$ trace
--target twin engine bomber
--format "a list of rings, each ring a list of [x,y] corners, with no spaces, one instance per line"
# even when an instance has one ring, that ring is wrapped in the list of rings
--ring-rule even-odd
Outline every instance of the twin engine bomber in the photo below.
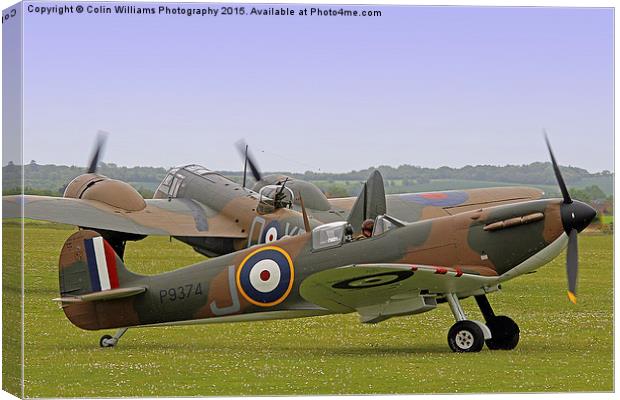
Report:
[[[3,197],[5,217],[24,217],[74,225],[81,228],[67,239],[60,253],[59,267],[60,297],[56,298],[70,322],[86,330],[117,329],[116,334],[100,337],[101,347],[114,347],[128,328],[293,318],[356,312],[363,323],[377,323],[393,317],[423,313],[447,303],[456,321],[447,335],[449,347],[456,352],[479,352],[485,344],[491,350],[516,348],[521,330],[510,317],[495,314],[486,295],[500,289],[503,283],[547,264],[567,246],[568,297],[576,303],[577,267],[577,236],[597,215],[591,207],[571,198],[548,141],[547,146],[562,198],[542,198],[543,192],[533,188],[511,187],[385,195],[382,174],[373,171],[356,198],[329,199],[313,184],[281,175],[262,176],[247,149],[240,148],[245,158],[244,180],[241,185],[203,167],[193,164],[170,170],[157,189],[153,199],[145,199],[128,184],[96,173],[103,142],[99,140],[87,171],[70,182],[62,198],[28,195]],[[123,262],[126,244],[153,235],[171,236],[212,259],[158,275],[144,276],[131,272]],[[485,322],[469,320],[459,301],[473,296],[482,313]],[[245,171],[248,167],[256,182],[252,189],[246,186]]]

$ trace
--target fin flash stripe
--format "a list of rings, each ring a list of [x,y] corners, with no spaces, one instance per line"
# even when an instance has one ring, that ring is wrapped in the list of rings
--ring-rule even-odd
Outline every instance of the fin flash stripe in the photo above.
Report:
[[[116,255],[114,251],[111,247],[102,237],[98,236],[91,239],[84,240],[84,244],[86,252],[88,268],[91,282],[91,288],[93,292],[101,291],[118,288],[119,284],[116,261]]]

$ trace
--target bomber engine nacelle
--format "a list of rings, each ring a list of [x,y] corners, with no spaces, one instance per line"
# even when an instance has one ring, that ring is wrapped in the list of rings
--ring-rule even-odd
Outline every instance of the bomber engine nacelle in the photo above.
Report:
[[[87,173],[77,177],[69,183],[64,192],[64,197],[71,198],[77,198],[97,201],[127,211],[139,211],[145,208],[146,204],[142,196],[130,185],[124,182],[93,173]],[[147,236],[99,229],[83,226],[80,228],[85,228],[95,230],[107,240],[122,260],[124,256],[125,245],[126,241],[136,241],[144,238]]]
[[[146,204],[143,198],[132,186],[127,183],[100,175],[92,173],[88,173],[79,176],[72,180],[66,188],[64,193],[64,197],[71,198],[78,198],[98,201],[102,203],[128,211],[139,211],[145,208]]]

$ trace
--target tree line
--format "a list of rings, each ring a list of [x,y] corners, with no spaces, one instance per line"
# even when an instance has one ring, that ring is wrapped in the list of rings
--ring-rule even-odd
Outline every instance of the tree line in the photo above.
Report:
[[[303,173],[278,172],[295,178],[318,183],[322,190],[329,192],[336,192],[340,195],[344,194],[341,183],[350,188],[354,182],[356,187],[368,177],[373,170],[377,169],[382,173],[387,187],[393,186],[396,192],[398,187],[409,188],[428,183],[434,180],[446,179],[453,180],[499,182],[508,184],[545,185],[557,186],[551,164],[537,162],[526,165],[517,165],[495,166],[490,165],[466,166],[461,168],[441,167],[435,169],[409,165],[402,165],[397,167],[385,166],[351,171],[347,173],[331,173],[307,171]],[[33,161],[23,166],[25,188],[30,192],[60,195],[68,182],[85,171],[85,167],[57,165],[40,165]],[[100,163],[99,174],[124,181],[145,192],[152,193],[164,177],[167,169],[160,167],[132,167],[118,166],[112,163]],[[561,169],[565,180],[569,186],[585,179],[593,179],[597,182],[604,182],[603,189],[607,189],[608,194],[595,185],[579,189],[578,196],[593,199],[607,197],[613,180],[613,173],[606,171],[591,173],[582,168],[562,165]],[[3,194],[14,192],[21,186],[21,166],[10,163],[3,167]],[[218,171],[234,180],[241,181],[242,171]]]

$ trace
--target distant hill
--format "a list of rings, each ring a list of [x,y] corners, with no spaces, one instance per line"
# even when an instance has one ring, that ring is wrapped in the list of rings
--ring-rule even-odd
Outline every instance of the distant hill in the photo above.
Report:
[[[460,168],[441,167],[436,169],[407,165],[402,165],[398,167],[380,166],[376,168],[382,173],[386,184],[386,192],[395,193],[500,186],[526,185],[540,188],[550,195],[557,195],[559,192],[550,163],[537,162],[526,165],[493,166],[489,165],[467,166]],[[54,195],[61,195],[67,183],[85,171],[84,167],[58,165],[40,165],[33,162],[24,166],[24,183],[27,192]],[[300,173],[276,172],[313,182],[327,193],[339,195],[356,195],[359,191],[362,183],[375,168],[369,168],[364,170],[341,173],[308,172]],[[119,179],[129,183],[147,196],[153,192],[166,173],[166,169],[161,167],[121,167],[111,163],[107,164],[101,163],[99,173],[115,179]],[[560,168],[568,186],[573,189],[583,189],[596,185],[608,196],[613,194],[613,174],[608,171],[593,174],[582,168],[569,166]],[[19,166],[10,164],[3,167],[3,194],[13,193],[19,186]],[[240,182],[242,171],[219,171],[224,175]]]
[[[36,191],[46,191],[60,195],[64,191],[64,187],[73,179],[79,175],[85,173],[86,167],[58,165],[39,165],[35,163],[31,163],[24,166],[24,187]],[[112,178],[121,180],[129,183],[137,189],[141,189],[155,190],[158,185],[166,174],[167,169],[160,167],[120,167],[115,164],[107,164],[101,163],[98,173]],[[3,167],[3,193],[10,191],[19,186],[19,166],[15,165],[8,165]]]

